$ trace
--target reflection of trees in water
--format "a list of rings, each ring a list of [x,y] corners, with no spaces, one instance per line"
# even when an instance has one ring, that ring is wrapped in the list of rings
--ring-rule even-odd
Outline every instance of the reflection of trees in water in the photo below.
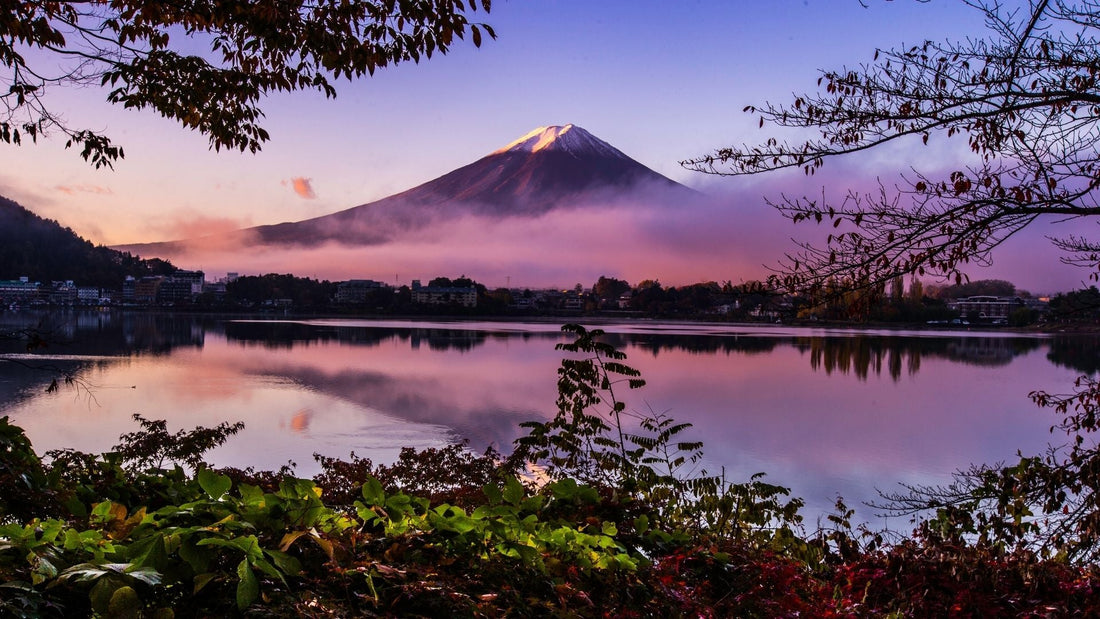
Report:
[[[1100,372],[1100,336],[1089,334],[1076,334],[1072,335],[1055,335],[1050,342],[1050,350],[1047,357],[1054,364],[1068,368],[1084,374],[1095,375]]]
[[[564,339],[559,331],[518,332],[509,330],[455,329],[436,327],[416,327],[334,326],[297,323],[231,322],[225,324],[225,334],[230,341],[251,342],[274,348],[287,348],[306,343],[336,341],[347,345],[374,346],[393,341],[406,343],[415,350],[424,346],[434,351],[470,351],[491,341],[520,340],[528,342],[534,339],[552,342]],[[748,354],[769,352],[782,342],[780,338],[741,335],[712,334],[632,333],[608,333],[601,339],[623,350],[633,348],[656,356],[663,351],[685,351],[695,353],[741,353]]]
[[[609,334],[603,339],[622,350],[632,347],[650,353],[655,357],[663,351],[680,351],[711,354],[716,353],[736,353],[749,354],[770,352],[783,341],[779,338],[734,334],[683,334],[661,333],[632,333],[630,334]]]
[[[416,350],[424,346],[433,351],[470,351],[492,340],[522,337],[525,341],[533,337],[556,339],[561,336],[556,333],[527,333],[499,332],[480,330],[414,327],[379,327],[314,325],[301,323],[253,322],[227,322],[224,326],[226,336],[229,341],[258,344],[268,348],[290,348],[300,344],[338,342],[343,345],[374,347],[387,342],[401,342]]]
[[[42,339],[43,344],[28,351],[25,337],[0,338],[0,354],[18,354],[15,359],[0,360],[0,406],[12,406],[42,393],[55,380],[62,384],[70,378],[78,391],[89,389],[91,394],[99,386],[85,383],[91,369],[118,362],[104,357],[122,358],[137,355],[166,356],[179,347],[203,348],[208,324],[194,316],[151,313],[105,312],[89,310],[8,312],[0,315],[0,333],[32,332]]]
[[[57,382],[67,397],[87,397],[90,404],[95,402],[95,393],[102,386],[94,383],[90,377],[95,369],[103,369],[120,362],[120,358],[107,358],[91,359],[87,357],[67,358],[55,358],[32,359],[21,358],[14,362],[3,363],[0,359],[0,416],[10,409],[15,409],[28,400],[38,397],[49,391],[51,383]]]
[[[335,341],[346,341],[350,344],[360,343],[359,340],[366,339],[365,345],[376,345],[385,338],[378,336],[371,330],[360,330],[362,333],[340,333],[341,329],[334,327],[325,327],[292,322],[271,322],[261,321],[255,322],[248,321],[244,322],[226,322],[223,327],[227,340],[259,345],[271,349],[291,349],[297,344],[320,343]]]
[[[0,318],[0,331],[34,329],[46,342],[46,347],[32,352],[44,355],[103,355],[112,356],[138,354],[164,355],[179,347],[203,347],[206,332],[212,321],[198,316],[142,312],[104,312],[92,310],[50,311],[28,311],[3,314]],[[18,341],[1,342],[0,352],[22,352],[23,344]]]
[[[824,337],[792,338],[793,345],[803,352],[809,352],[811,368],[816,371],[852,373],[863,381],[871,374],[882,375],[884,370],[896,383],[904,373],[911,375],[918,373],[923,358],[932,357],[975,366],[1006,366],[1015,356],[1037,349],[1041,344],[1041,340],[1030,338],[991,338],[977,337],[955,338],[923,338],[870,335],[855,335],[846,337]]]
[[[177,347],[203,347],[206,332],[223,332],[228,341],[274,349],[321,343],[371,347],[395,341],[415,349],[425,347],[433,351],[469,351],[495,340],[546,340],[548,348],[563,337],[556,331],[518,332],[502,324],[500,330],[485,329],[483,324],[469,329],[432,326],[362,326],[266,321],[226,321],[214,316],[165,313],[72,311],[9,314],[0,314],[0,331],[41,326],[55,341],[44,354],[93,355],[167,354]],[[814,371],[852,373],[863,380],[872,374],[889,376],[895,381],[920,369],[922,359],[929,356],[971,365],[1000,366],[1009,363],[1015,356],[1034,350],[1047,341],[1036,338],[993,337],[909,337],[884,334],[839,336],[780,337],[732,333],[609,333],[604,339],[620,349],[656,356],[666,350],[703,354],[764,354],[786,345],[808,354]],[[1051,339],[1050,361],[1086,373],[1100,372],[1100,336],[1070,335]],[[21,352],[21,343],[0,341],[0,352]]]

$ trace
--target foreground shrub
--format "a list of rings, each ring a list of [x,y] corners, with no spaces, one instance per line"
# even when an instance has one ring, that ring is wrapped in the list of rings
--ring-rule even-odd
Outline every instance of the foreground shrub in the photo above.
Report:
[[[975,525],[1000,514],[986,502],[949,504],[910,537],[885,545],[882,536],[851,528],[852,511],[839,501],[829,529],[806,535],[801,527],[800,501],[756,476],[740,484],[692,470],[702,445],[679,439],[689,426],[660,415],[631,415],[615,386],[641,387],[641,380],[619,352],[597,340],[600,332],[568,327],[576,337],[559,372],[559,413],[549,422],[532,424],[512,457],[472,454],[462,446],[404,452],[392,466],[317,456],[323,470],[314,480],[296,478],[288,468],[275,472],[212,469],[201,456],[240,430],[239,424],[168,433],[164,422],[135,417],[141,428],[105,455],[60,450],[40,459],[20,428],[0,420],[0,616],[29,617],[391,616],[954,617],[1100,616],[1100,570],[1090,562],[1069,563],[1067,553],[1049,557],[1027,544],[1009,544]],[[533,462],[540,466],[539,484],[515,474]]]

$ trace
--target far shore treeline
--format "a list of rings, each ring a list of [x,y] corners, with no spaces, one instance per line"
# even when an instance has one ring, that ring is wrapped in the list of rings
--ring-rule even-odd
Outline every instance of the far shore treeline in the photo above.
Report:
[[[333,282],[286,274],[228,277],[204,286],[199,272],[186,272],[200,278],[190,294],[134,298],[133,281],[170,278],[181,271],[172,263],[155,258],[147,259],[93,244],[57,222],[39,217],[13,201],[0,197],[0,280],[41,282],[42,291],[31,299],[0,287],[0,305],[11,307],[34,305],[103,305],[201,311],[267,311],[353,315],[557,316],[600,315],[774,322],[791,320],[955,324],[968,323],[1022,326],[1039,322],[1095,322],[1100,316],[1095,301],[1100,295],[1095,287],[1041,298],[1002,280],[979,280],[939,286],[915,278],[819,300],[779,293],[763,282],[709,281],[671,287],[649,279],[634,283],[606,276],[562,290],[519,287],[490,288],[465,274],[455,278],[439,276],[418,285],[396,286],[370,280]],[[993,315],[957,304],[957,300],[977,296],[997,297],[1010,306]],[[77,287],[94,287],[97,294],[76,296]],[[52,283],[66,290],[47,292]],[[131,290],[124,289],[129,278]]]

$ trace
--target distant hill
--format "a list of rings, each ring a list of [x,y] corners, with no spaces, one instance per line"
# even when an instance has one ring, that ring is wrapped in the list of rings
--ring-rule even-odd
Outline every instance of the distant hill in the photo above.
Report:
[[[32,281],[72,280],[81,285],[109,287],[118,287],[127,275],[139,276],[170,273],[176,270],[171,263],[158,259],[144,260],[130,254],[94,244],[82,238],[70,229],[53,220],[42,218],[12,200],[0,196],[0,279],[14,279],[25,275]]]
[[[243,248],[255,245],[284,246],[312,246],[334,241],[351,247],[387,243],[401,234],[467,215],[495,218],[536,218],[558,208],[587,208],[635,194],[646,196],[654,192],[687,200],[698,196],[697,192],[650,169],[580,127],[571,125],[540,127],[481,159],[413,188],[377,201],[307,220],[260,226],[204,238],[122,246],[118,248],[150,255],[172,255],[193,243],[226,248]]]

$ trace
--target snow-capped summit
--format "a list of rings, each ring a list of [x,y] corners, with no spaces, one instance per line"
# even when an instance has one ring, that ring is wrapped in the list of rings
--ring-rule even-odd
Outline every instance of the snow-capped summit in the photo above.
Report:
[[[576,155],[597,155],[616,158],[628,158],[622,152],[578,126],[570,124],[559,126],[547,126],[537,128],[493,153],[494,155],[509,152],[517,152],[534,153],[542,151],[556,151],[570,153]]]
[[[248,239],[248,243],[310,245],[333,241],[349,245],[383,244],[398,235],[427,226],[445,219],[470,215],[497,217],[538,217],[554,209],[592,207],[643,188],[649,193],[656,188],[692,197],[693,191],[650,169],[578,126],[568,125],[540,127],[490,154],[437,178],[392,196],[334,213],[301,221],[254,227],[237,233],[237,239]],[[149,255],[172,256],[167,251],[173,243],[124,246],[127,250]]]

